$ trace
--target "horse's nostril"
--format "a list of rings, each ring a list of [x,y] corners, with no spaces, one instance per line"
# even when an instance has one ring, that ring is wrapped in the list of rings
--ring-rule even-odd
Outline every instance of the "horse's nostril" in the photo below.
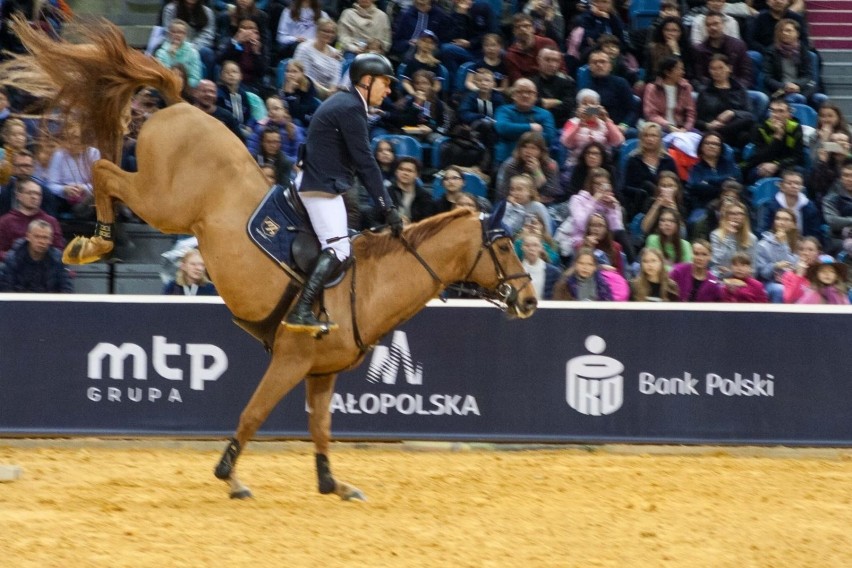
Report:
[[[536,309],[537,305],[537,299],[532,297],[531,298],[527,298],[524,303],[524,306],[527,311],[531,311]]]

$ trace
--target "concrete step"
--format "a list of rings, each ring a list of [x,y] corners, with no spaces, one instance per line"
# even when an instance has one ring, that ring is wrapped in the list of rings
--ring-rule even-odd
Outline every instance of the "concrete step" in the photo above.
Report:
[[[120,26],[124,33],[126,40],[131,47],[142,49],[146,49],[151,32],[154,27],[153,23],[148,25],[122,25]]]
[[[115,294],[135,294],[158,295],[162,293],[163,285],[160,275],[161,266],[158,264],[144,264],[135,263],[131,264],[117,264],[115,267]]]
[[[852,120],[852,96],[845,94],[840,94],[832,93],[830,89],[826,89],[829,90],[830,101],[835,104],[840,108],[848,122],[848,121]],[[851,92],[849,88],[842,92],[848,93]]]
[[[176,238],[172,235],[166,235],[147,225],[140,223],[124,223],[123,226],[128,243],[117,245],[112,257],[125,263],[147,263],[158,264],[162,259],[161,254],[172,248]]]
[[[847,64],[852,62],[852,51],[844,49],[821,49],[820,54],[825,64],[835,62]]]
[[[162,0],[79,0],[71,5],[76,14],[83,17],[102,16],[119,25],[155,25],[162,5]]]
[[[110,265],[103,263],[97,263],[93,264],[80,265],[68,267],[74,280],[74,292],[80,294],[107,294],[110,292],[109,279]]]

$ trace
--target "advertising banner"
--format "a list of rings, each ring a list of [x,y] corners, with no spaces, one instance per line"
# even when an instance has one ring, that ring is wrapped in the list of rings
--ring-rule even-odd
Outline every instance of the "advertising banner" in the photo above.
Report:
[[[852,322],[848,310],[807,310],[783,306],[746,311],[734,306],[681,307],[657,305],[548,304],[526,321],[508,321],[498,310],[476,301],[432,305],[383,339],[358,368],[340,375],[332,402],[333,430],[336,439],[408,439],[537,442],[764,443],[769,444],[852,445],[852,364],[849,359]],[[223,303],[187,303],[140,297],[133,301],[0,301],[0,434],[77,435],[230,435],[270,359],[258,342],[234,326]],[[304,389],[300,385],[280,403],[259,435],[307,437]]]

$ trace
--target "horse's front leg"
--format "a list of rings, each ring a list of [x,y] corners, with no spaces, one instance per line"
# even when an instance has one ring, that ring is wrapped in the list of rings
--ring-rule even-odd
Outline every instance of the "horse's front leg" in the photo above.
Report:
[[[319,492],[323,494],[333,493],[345,500],[357,500],[366,501],[365,495],[357,488],[347,483],[335,480],[332,474],[328,457],[331,434],[331,417],[330,406],[337,374],[313,376],[306,378],[306,394],[309,410],[309,429],[315,448],[316,467]]]
[[[251,491],[238,480],[236,473],[236,462],[244,447],[265,421],[271,412],[289,391],[302,379],[309,367],[308,359],[303,357],[304,363],[294,364],[295,357],[290,357],[290,364],[284,364],[288,357],[288,350],[279,350],[273,354],[272,361],[249,402],[243,410],[235,436],[231,439],[214,471],[215,476],[229,484],[231,498],[242,499],[252,497]]]

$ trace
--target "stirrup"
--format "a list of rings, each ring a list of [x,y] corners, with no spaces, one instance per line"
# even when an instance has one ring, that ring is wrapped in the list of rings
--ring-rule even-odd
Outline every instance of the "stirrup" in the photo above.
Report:
[[[338,324],[330,321],[327,312],[324,308],[320,308],[320,315],[325,317],[325,322],[316,316],[311,311],[311,319],[314,321],[290,322],[285,319],[282,323],[288,330],[297,333],[307,333],[312,334],[315,339],[320,339],[324,336],[329,334],[331,331],[339,328]]]
[[[287,330],[297,333],[308,333],[313,335],[315,339],[319,339],[333,331],[339,328],[338,324],[331,322],[319,322],[319,324],[312,324],[302,323],[300,324],[290,323],[285,320],[282,323]]]

